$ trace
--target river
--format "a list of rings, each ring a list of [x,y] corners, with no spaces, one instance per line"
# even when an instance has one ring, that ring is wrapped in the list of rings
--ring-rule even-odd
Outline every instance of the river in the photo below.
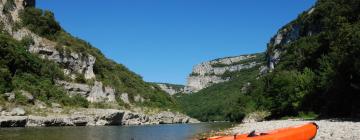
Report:
[[[200,123],[198,124],[180,124],[158,125],[132,126],[114,126],[92,127],[50,127],[28,128],[0,128],[0,140],[187,140],[193,138],[197,134],[231,127],[233,123]]]

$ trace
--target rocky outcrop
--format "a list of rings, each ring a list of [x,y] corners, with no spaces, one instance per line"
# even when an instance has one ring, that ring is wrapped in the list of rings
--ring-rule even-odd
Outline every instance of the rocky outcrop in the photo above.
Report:
[[[86,98],[88,101],[93,102],[115,102],[115,89],[111,88],[112,87],[105,86],[100,82],[96,81],[95,80],[94,85],[81,84],[77,83],[72,83],[64,81],[57,81],[56,84],[63,87],[67,91],[70,96],[79,95],[80,95]]]
[[[29,46],[29,52],[37,54],[42,58],[54,61],[64,66],[64,73],[69,76],[73,79],[75,79],[78,74],[83,75],[85,79],[94,79],[95,75],[93,69],[96,59],[95,57],[89,54],[81,54],[73,52],[60,52],[56,49],[57,43],[51,41],[41,37],[33,33],[26,29],[21,29],[13,33],[14,38],[18,40],[20,40],[27,37],[31,37],[32,38],[34,42],[33,44]],[[62,48],[66,48],[68,46],[61,46]]]
[[[302,26],[301,22],[296,22],[296,21],[290,23],[279,30],[275,36],[271,38],[270,42],[268,44],[267,56],[268,64],[268,70],[272,71],[275,67],[276,64],[280,61],[280,57],[282,53],[287,49],[279,46],[283,46],[287,44],[289,44],[295,41],[300,38],[301,34],[303,36],[310,36],[314,34],[316,32],[309,30],[305,31],[301,31],[301,26]],[[313,13],[315,9],[316,8],[310,8],[306,14],[309,15]]]
[[[107,109],[87,109],[83,110],[77,110],[71,111],[71,115],[57,115],[44,117],[40,116],[0,116],[0,127],[29,127],[52,126],[92,126],[115,125],[134,125],[157,124],[162,124],[185,123],[197,123],[200,122],[187,116],[179,113],[165,112],[161,112],[154,115],[150,115],[121,110]]]
[[[130,104],[130,102],[129,97],[127,93],[122,93],[120,96],[120,98],[124,103],[129,104]]]
[[[184,86],[178,85],[174,85],[161,83],[157,83],[157,84],[160,88],[162,90],[171,95],[173,95],[177,93],[181,93],[184,92]]]
[[[185,93],[189,93],[196,92],[211,85],[218,83],[224,82],[229,80],[229,78],[222,76],[227,72],[233,72],[240,71],[240,70],[252,68],[261,64],[261,62],[254,61],[259,57],[259,55],[256,54],[252,55],[244,55],[240,56],[223,58],[210,61],[199,64],[194,67],[192,73],[188,78],[187,86],[183,89]]]
[[[266,117],[269,117],[271,113],[266,111],[258,111],[254,112],[247,114],[243,120],[242,119],[242,123],[251,123],[264,121]]]
[[[24,109],[20,107],[16,107],[18,108],[13,108],[10,113],[12,114],[10,115],[17,116],[24,116],[26,113]]]
[[[225,82],[229,79],[223,79],[222,77],[214,75],[199,75],[197,76],[189,76],[187,80],[188,80],[187,86],[184,88],[184,92],[187,93],[197,92],[198,91],[202,89],[212,85],[215,84]]]
[[[15,29],[13,27],[15,22],[19,22],[19,11],[23,10],[26,7],[31,7],[35,6],[35,0],[14,0],[14,8],[10,11],[8,11],[11,16],[1,12],[3,12],[4,8],[4,4],[8,2],[7,0],[2,0],[0,6],[0,11],[1,11],[0,15],[1,23],[4,25],[4,29],[17,40],[27,39],[31,38],[32,42],[29,46],[26,46],[31,53],[38,54],[41,58],[50,60],[59,63],[64,69],[64,73],[70,77],[70,78],[74,79],[79,76],[83,76],[86,79],[96,79],[96,77],[93,68],[96,61],[95,57],[89,54],[83,53],[79,53],[72,51],[64,51],[70,46],[61,46],[57,43],[49,40],[38,35],[25,28]],[[96,100],[97,95],[93,96],[95,97],[90,96],[90,100]],[[98,86],[102,86],[101,83],[95,83],[94,87]],[[99,92],[90,92],[93,93],[101,93]],[[109,90],[111,88],[106,88]]]
[[[138,95],[137,94],[134,98],[134,101],[137,102],[141,102],[141,103],[146,101],[142,96]]]
[[[273,37],[268,45],[271,46],[270,50],[268,50],[268,66],[270,70],[272,70],[274,69],[276,64],[280,61],[280,56],[283,51],[285,51],[280,48],[278,48],[275,46],[281,45],[288,44],[298,39],[299,37],[300,30],[299,25],[289,25],[289,26],[283,29],[282,29]]]
[[[27,117],[25,116],[10,116],[12,117],[6,116],[0,116],[0,127],[24,127],[26,125],[27,121]]]

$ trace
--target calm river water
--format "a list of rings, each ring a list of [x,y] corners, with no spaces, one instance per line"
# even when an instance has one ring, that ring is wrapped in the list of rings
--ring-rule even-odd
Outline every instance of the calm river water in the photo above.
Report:
[[[198,124],[183,124],[161,125],[132,126],[115,126],[93,127],[52,127],[30,128],[0,128],[0,140],[187,140],[192,138],[197,134],[213,130],[217,130],[231,127],[232,123],[202,123]]]

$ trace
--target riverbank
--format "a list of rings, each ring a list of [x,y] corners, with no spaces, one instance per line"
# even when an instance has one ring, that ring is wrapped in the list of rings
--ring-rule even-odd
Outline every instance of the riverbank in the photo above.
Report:
[[[359,140],[360,138],[360,122],[358,121],[349,121],[339,120],[333,119],[335,120],[316,120],[312,121],[294,120],[282,120],[268,121],[249,123],[240,124],[237,126],[228,130],[228,133],[233,134],[237,134],[248,133],[254,130],[258,132],[268,131],[271,130],[286,127],[303,124],[310,122],[314,122],[318,124],[319,128],[316,138],[313,140]]]
[[[195,123],[200,122],[183,114],[164,111],[154,114],[148,114],[133,112],[125,110],[105,109],[74,109],[65,114],[61,114],[42,116],[35,116],[31,115],[23,116],[0,116],[0,127],[23,127],[60,126],[94,126],[117,125],[137,125],[160,124],[164,124],[187,123]]]

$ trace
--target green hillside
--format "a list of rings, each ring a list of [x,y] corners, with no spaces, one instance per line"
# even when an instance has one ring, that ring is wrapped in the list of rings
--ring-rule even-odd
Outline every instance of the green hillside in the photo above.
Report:
[[[59,102],[66,106],[70,106],[87,107],[88,103],[85,99],[79,96],[72,98],[66,95],[65,91],[61,88],[54,85],[54,79],[65,79],[64,75],[58,64],[53,62],[41,59],[35,55],[28,52],[24,46],[26,45],[26,41],[17,41],[13,39],[7,34],[2,31],[0,35],[0,93],[2,94],[13,91],[26,90],[33,93],[36,98],[47,103],[55,102]],[[20,94],[16,92],[15,103],[24,105],[28,104],[27,100]],[[5,98],[0,98],[0,103],[3,104],[5,103]]]
[[[360,115],[360,104],[358,101],[360,98],[360,58],[358,55],[360,52],[360,1],[356,0],[318,0],[311,14],[303,13],[294,21],[283,28],[293,25],[299,26],[299,37],[294,43],[268,47],[268,54],[274,48],[278,48],[286,52],[281,55],[281,59],[274,72],[266,76],[264,91],[269,97],[273,103],[270,108],[274,116],[295,115],[302,111],[307,112],[314,112],[323,116],[354,117]]]
[[[185,112],[192,117],[194,117],[202,121],[222,121],[226,120],[231,121],[239,121],[243,118],[245,114],[253,111],[257,109],[261,109],[260,102],[262,99],[261,95],[250,95],[249,92],[253,89],[256,84],[260,84],[257,78],[259,73],[259,69],[260,65],[252,68],[243,70],[236,72],[228,72],[224,73],[223,77],[229,77],[230,81],[214,85],[199,91],[200,92],[189,94],[178,94],[175,96],[180,105]],[[265,62],[265,56],[261,54],[257,57],[256,62]]]
[[[64,55],[70,54],[70,52],[75,52],[81,54],[94,56],[96,60],[94,67],[94,71],[97,81],[101,81],[105,85],[115,88],[117,94],[128,93],[130,101],[139,106],[162,108],[176,108],[176,105],[172,97],[160,90],[158,87],[143,81],[142,77],[129,70],[124,66],[106,58],[100,51],[89,43],[73,36],[66,32],[55,19],[54,13],[31,7],[27,7],[19,13],[21,22],[12,22],[13,30],[18,30],[24,27],[30,30],[40,36],[48,39],[57,43],[57,50]],[[4,29],[4,23],[1,23],[1,51],[0,62],[1,66],[0,81],[0,94],[20,90],[27,90],[36,96],[34,97],[47,101],[56,100],[65,105],[79,104],[76,101],[82,101],[81,106],[86,107],[88,103],[80,97],[70,98],[66,96],[62,88],[55,86],[55,80],[64,80],[73,82],[93,84],[94,80],[85,80],[81,75],[74,81],[63,75],[62,69],[68,66],[41,59],[35,54],[31,54],[25,49],[34,42],[30,36],[21,42],[14,40]],[[6,4],[8,8],[3,9],[8,11],[3,13],[7,14],[16,8],[13,1],[9,0]],[[133,102],[136,95],[141,95],[146,101],[142,103],[137,103]],[[122,107],[124,105],[119,98],[120,95],[116,95],[117,100]]]
[[[286,41],[274,46],[270,42],[266,53],[268,61],[273,61],[270,56],[274,55],[276,50],[281,52],[279,60],[274,69],[269,73],[257,78],[258,69],[243,71],[229,75],[238,75],[239,78],[235,78],[228,82],[214,85],[198,92],[188,95],[184,95],[178,99],[181,105],[188,114],[199,119],[204,121],[215,120],[224,120],[239,121],[248,113],[257,110],[266,110],[271,112],[271,118],[277,118],[287,116],[297,116],[303,114],[317,114],[321,117],[360,117],[360,42],[360,1],[356,0],[318,0],[314,6],[313,9],[300,14],[298,18],[279,30],[280,33],[289,34],[282,40],[291,40],[290,42]],[[246,93],[241,92],[242,86],[247,82],[252,83],[249,89]]]

